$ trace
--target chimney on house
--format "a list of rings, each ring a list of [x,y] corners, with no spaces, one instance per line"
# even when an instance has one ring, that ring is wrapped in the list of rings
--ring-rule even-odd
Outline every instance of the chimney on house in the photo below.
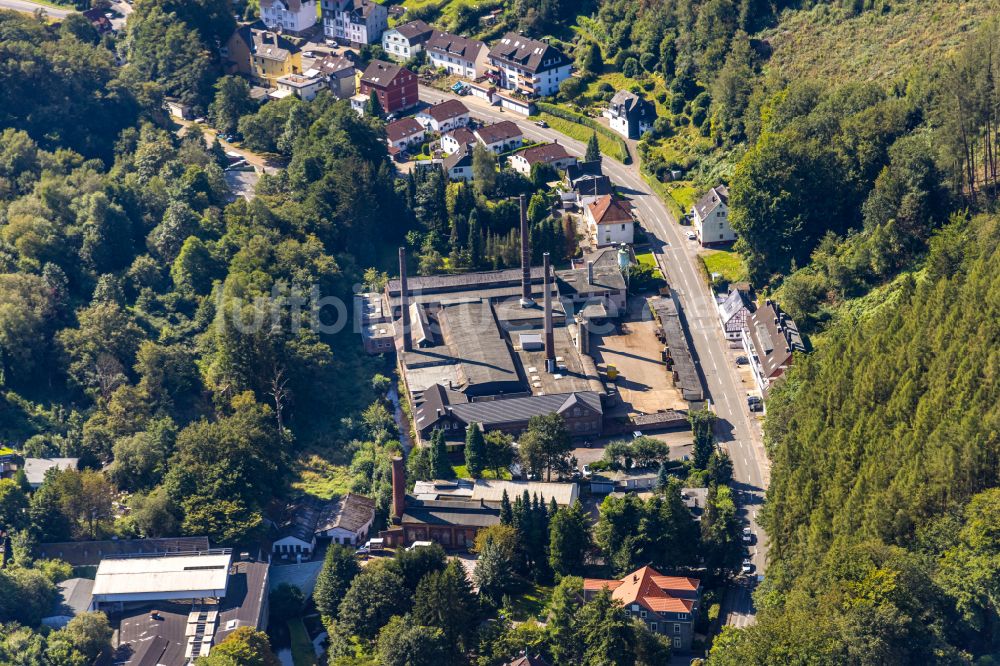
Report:
[[[410,321],[410,314],[408,298],[408,292],[406,268],[406,253],[405,248],[399,247],[400,290],[401,317],[402,337],[402,350],[407,352],[412,351],[412,341]]]
[[[552,315],[551,288],[550,275],[550,256],[547,252],[543,254],[543,271],[544,277],[543,281],[544,297],[544,333],[546,368],[548,372],[554,373],[556,369]]]
[[[405,479],[404,462],[402,457],[397,456],[392,459],[392,502],[394,518],[394,522],[398,523],[401,519],[404,512],[406,503],[405,498]]]
[[[522,274],[522,293],[520,301],[521,307],[530,307],[534,305],[531,295],[531,280],[530,243],[528,230],[527,211],[527,203],[525,195],[519,195],[520,215],[521,252]]]
[[[594,261],[587,261],[587,280],[589,285],[594,285]]]

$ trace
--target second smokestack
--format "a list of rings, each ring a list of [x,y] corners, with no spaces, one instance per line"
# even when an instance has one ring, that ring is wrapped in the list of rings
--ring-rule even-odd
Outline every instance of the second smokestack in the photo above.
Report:
[[[534,305],[531,295],[531,284],[530,245],[528,227],[526,195],[522,194],[519,196],[520,216],[521,253],[522,273],[522,292],[520,303],[522,307],[529,307]]]
[[[410,330],[411,326],[410,321],[410,313],[408,299],[408,292],[406,266],[406,249],[400,246],[399,251],[400,291],[401,317],[402,339],[402,349],[407,352],[412,351],[412,342]]]
[[[556,369],[556,363],[554,345],[550,273],[550,256],[547,252],[543,254],[543,271],[544,277],[543,281],[544,307],[544,333],[546,368],[548,372],[554,373]]]

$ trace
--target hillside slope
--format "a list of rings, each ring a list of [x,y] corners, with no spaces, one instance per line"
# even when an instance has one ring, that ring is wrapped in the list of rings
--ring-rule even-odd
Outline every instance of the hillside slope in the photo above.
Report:
[[[774,562],[759,599],[763,607],[758,627],[744,634],[723,634],[713,652],[714,663],[789,663],[812,654],[812,663],[918,663],[965,661],[958,651],[988,655],[996,650],[998,558],[993,536],[996,527],[961,530],[981,519],[982,509],[996,513],[996,500],[969,501],[978,494],[1000,485],[1000,253],[997,237],[1000,218],[982,218],[949,226],[936,236],[924,270],[898,281],[897,301],[855,321],[845,315],[828,333],[824,347],[795,367],[769,404],[766,437],[773,463],[766,515]],[[982,551],[966,564],[958,554],[975,546]],[[861,662],[851,659],[852,649],[867,659]],[[969,598],[964,592],[967,585],[979,590]],[[878,662],[883,650],[894,658]]]

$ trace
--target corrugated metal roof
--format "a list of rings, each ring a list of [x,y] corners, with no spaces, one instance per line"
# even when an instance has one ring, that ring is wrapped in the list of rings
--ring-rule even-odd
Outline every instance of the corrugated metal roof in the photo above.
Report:
[[[478,479],[473,488],[472,499],[493,503],[500,503],[505,490],[512,502],[526,491],[533,497],[536,495],[547,503],[553,498],[559,506],[569,506],[579,497],[578,483],[537,482],[531,481],[497,480]]]
[[[229,552],[216,554],[181,555],[161,557],[139,557],[102,560],[98,568],[93,589],[93,596],[108,595],[148,593],[153,594],[207,590],[225,590],[232,556]]]

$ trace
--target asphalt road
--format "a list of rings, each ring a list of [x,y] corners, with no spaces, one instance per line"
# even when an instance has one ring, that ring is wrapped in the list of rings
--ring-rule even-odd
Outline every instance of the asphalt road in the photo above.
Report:
[[[32,13],[40,9],[53,18],[63,18],[77,10],[70,8],[56,8],[26,0],[0,0],[0,9],[5,9],[17,11],[25,13]]]
[[[721,328],[713,295],[697,269],[697,244],[686,239],[687,229],[680,227],[661,200],[651,191],[639,173],[637,158],[635,163],[627,166],[606,157],[603,161],[604,170],[631,198],[638,216],[645,229],[655,236],[654,251],[671,285],[677,293],[687,320],[696,356],[706,381],[708,393],[718,417],[716,435],[720,445],[732,456],[736,489],[744,517],[756,537],[748,550],[754,566],[753,576],[763,574],[767,563],[767,538],[756,522],[756,514],[762,504],[770,472],[758,425],[752,421],[746,407],[746,391],[738,375]],[[501,111],[479,98],[466,96],[459,98],[468,105],[474,116],[490,121],[509,120],[517,122],[527,138],[538,141],[559,142],[570,152],[582,156],[585,152],[585,145],[549,128],[542,128],[514,113]],[[731,595],[727,623],[741,626],[752,622],[754,612],[750,597],[753,582],[745,581]],[[457,96],[421,86],[420,100],[432,103]]]

